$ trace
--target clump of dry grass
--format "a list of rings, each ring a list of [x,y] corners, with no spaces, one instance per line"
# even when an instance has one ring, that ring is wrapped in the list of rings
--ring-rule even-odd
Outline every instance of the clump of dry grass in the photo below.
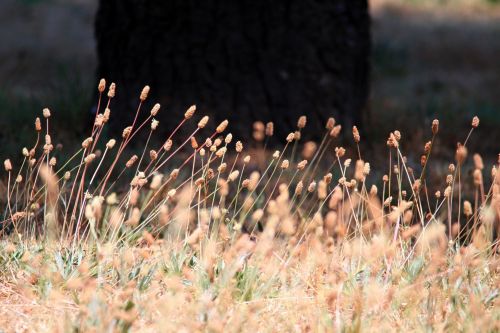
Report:
[[[497,257],[500,208],[500,182],[497,176],[498,164],[493,165],[489,174],[480,155],[473,155],[472,177],[467,176],[470,167],[467,141],[479,125],[479,119],[473,118],[470,131],[456,149],[456,159],[448,167],[448,174],[437,187],[427,183],[428,175],[441,167],[429,164],[440,124],[435,120],[416,166],[403,153],[404,134],[394,130],[387,139],[388,167],[383,177],[373,177],[372,166],[364,160],[360,143],[364,138],[356,126],[352,130],[354,149],[341,147],[339,136],[342,127],[329,118],[322,142],[299,143],[308,121],[305,116],[299,118],[296,131],[287,136],[281,149],[269,154],[261,149],[245,152],[244,144],[232,137],[226,120],[204,135],[211,126],[208,116],[196,118],[196,107],[192,105],[160,147],[150,147],[150,139],[160,125],[154,117],[162,110],[158,103],[147,113],[143,109],[150,87],[142,89],[133,123],[124,129],[121,138],[102,142],[102,133],[111,116],[111,102],[117,87],[99,82],[99,101],[93,129],[74,156],[58,164],[52,142],[51,113],[47,108],[35,123],[37,139],[33,147],[21,149],[24,159],[18,168],[6,159],[5,208],[1,222],[0,261],[0,328],[23,331],[305,331],[498,330],[499,262]],[[274,126],[258,122],[253,128],[258,147],[267,147]],[[149,135],[141,154],[129,156],[127,147],[141,130]],[[198,121],[196,128],[186,136],[185,124]]]

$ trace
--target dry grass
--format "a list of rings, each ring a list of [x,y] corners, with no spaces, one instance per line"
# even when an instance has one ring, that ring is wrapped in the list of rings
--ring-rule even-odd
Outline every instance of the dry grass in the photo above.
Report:
[[[283,149],[267,155],[264,149],[273,125],[254,124],[254,148],[248,150],[229,133],[227,121],[214,128],[207,117],[197,116],[193,105],[161,147],[149,147],[149,140],[159,125],[154,118],[160,110],[158,104],[150,111],[141,110],[150,88],[142,90],[135,119],[117,141],[102,142],[101,134],[110,117],[109,107],[116,90],[101,80],[99,106],[92,132],[71,159],[57,162],[51,136],[58,134],[50,125],[53,116],[48,108],[34,124],[38,139],[33,146],[22,150],[24,160],[19,167],[6,160],[0,247],[0,327],[6,331],[206,331],[210,332],[247,331],[497,331],[500,317],[499,303],[500,262],[496,254],[500,212],[500,182],[497,177],[498,164],[486,166],[479,155],[468,156],[467,143],[479,126],[479,118],[473,118],[447,174],[436,184],[427,183],[433,173],[442,174],[442,164],[433,165],[432,158],[440,128],[437,119],[426,131],[428,139],[422,143],[421,165],[411,165],[401,148],[405,133],[391,132],[387,141],[387,172],[381,179],[376,178],[359,145],[364,136],[354,127],[351,148],[344,149],[339,142],[340,127],[332,118],[326,125],[322,143],[300,143],[300,134],[307,129],[307,118],[299,119],[296,131],[283,140]],[[129,157],[127,146],[143,131],[148,136],[141,155]]]

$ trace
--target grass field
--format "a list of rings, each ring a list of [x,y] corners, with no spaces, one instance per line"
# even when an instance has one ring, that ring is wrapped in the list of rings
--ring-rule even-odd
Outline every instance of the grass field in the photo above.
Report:
[[[146,111],[141,104],[148,98],[149,86],[138,92],[136,121],[115,139],[106,138],[106,129],[114,115],[105,109],[115,92],[108,82],[92,83],[92,44],[82,42],[46,67],[39,67],[55,45],[33,55],[29,43],[16,46],[31,57],[8,59],[10,50],[0,45],[1,111],[0,234],[0,332],[241,332],[358,332],[427,331],[495,332],[500,330],[500,265],[498,239],[500,233],[499,126],[498,65],[500,8],[494,1],[417,1],[375,0],[371,2],[373,18],[373,66],[371,110],[363,130],[343,128],[332,119],[326,123],[322,142],[302,142],[299,135],[307,131],[307,116],[301,118],[276,152],[266,145],[273,125],[253,123],[254,142],[240,142],[227,122],[216,124],[192,107],[178,121],[178,127],[165,142],[156,137],[164,105]],[[43,1],[0,2],[0,19],[52,9],[73,17],[67,34],[80,33],[84,42],[96,3],[74,0],[67,2]],[[89,108],[99,104],[94,122],[87,126]],[[20,29],[19,40],[32,29],[28,24]],[[83,55],[73,70],[75,49]],[[57,27],[39,34],[57,36]]]

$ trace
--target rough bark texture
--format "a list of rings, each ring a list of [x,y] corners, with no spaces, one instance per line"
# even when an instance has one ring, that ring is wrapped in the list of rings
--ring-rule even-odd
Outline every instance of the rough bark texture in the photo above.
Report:
[[[121,128],[131,122],[141,89],[146,83],[151,86],[151,101],[162,103],[162,112],[159,116],[162,126],[173,127],[189,105],[197,104],[200,114],[209,114],[219,121],[225,118],[230,120],[232,131],[242,136],[249,136],[252,122],[256,120],[274,121],[276,134],[283,136],[295,128],[297,118],[304,114],[308,116],[308,131],[319,136],[327,118],[332,115],[346,126],[361,122],[361,115],[367,101],[370,45],[370,25],[367,0],[254,0],[226,1],[208,0],[200,1],[178,0],[101,0],[96,19],[96,32],[99,64],[98,75],[117,83],[117,97],[113,103],[114,123]],[[118,112],[120,121],[115,120]]]

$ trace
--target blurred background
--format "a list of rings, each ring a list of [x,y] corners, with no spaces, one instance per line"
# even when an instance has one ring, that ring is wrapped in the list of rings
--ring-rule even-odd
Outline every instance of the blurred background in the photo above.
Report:
[[[430,133],[430,122],[436,117],[442,122],[437,153],[448,159],[454,154],[454,145],[465,138],[473,115],[479,115],[481,126],[470,142],[475,151],[495,157],[500,147],[500,0],[369,0],[372,33],[370,91],[362,134],[363,143],[370,142],[369,149],[375,159],[382,148],[390,131],[397,129],[402,132],[404,140],[403,148],[417,160]],[[21,147],[31,145],[35,137],[33,129],[34,118],[41,115],[42,107],[48,107],[52,110],[54,125],[57,131],[52,140],[69,145],[77,145],[87,132],[90,111],[95,102],[97,63],[94,29],[95,16],[98,6],[97,0],[1,0],[0,6],[0,152],[3,158],[19,154]]]

